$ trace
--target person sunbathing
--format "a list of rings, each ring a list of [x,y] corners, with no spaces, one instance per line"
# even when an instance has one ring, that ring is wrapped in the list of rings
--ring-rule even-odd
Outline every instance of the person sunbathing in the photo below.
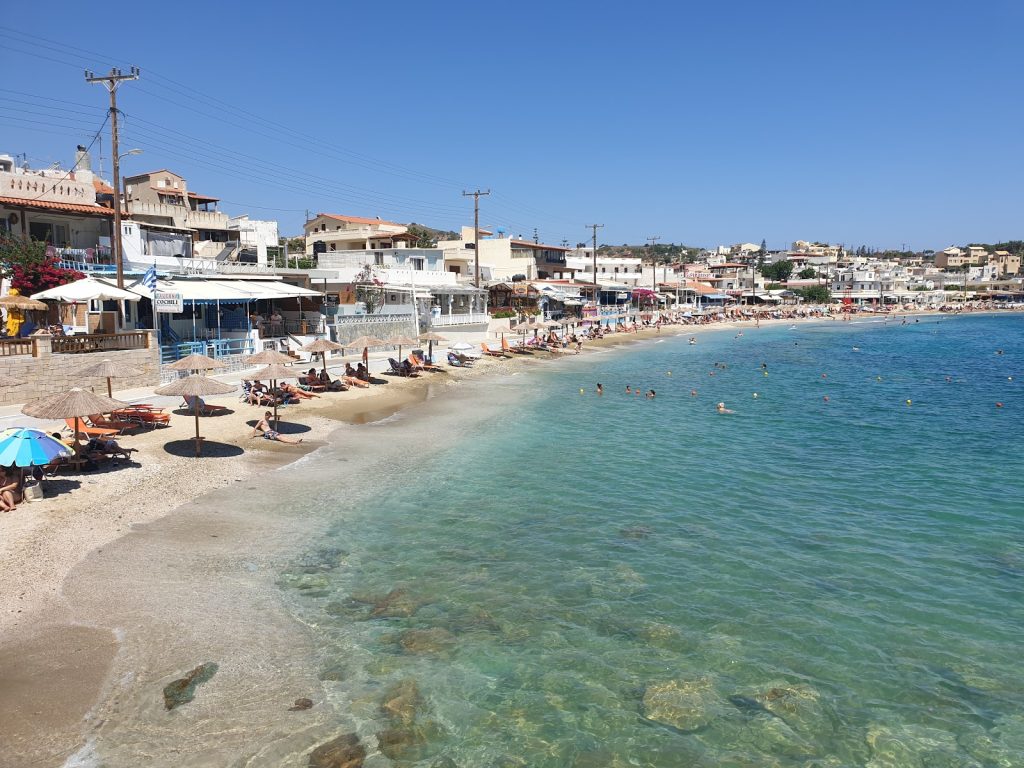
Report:
[[[0,478],[0,511],[6,512],[13,511],[24,498],[25,477],[23,471],[12,467],[3,468],[2,480]]]
[[[266,411],[263,418],[255,425],[254,430],[250,437],[255,437],[261,433],[264,439],[290,444],[298,444],[302,442],[302,438],[293,438],[282,435],[270,426],[272,415],[271,411]]]
[[[84,447],[83,452],[91,458],[98,459],[112,457],[118,457],[126,460],[130,459],[131,454],[139,450],[134,448],[124,448],[119,445],[116,440],[105,438],[97,438],[93,437]]]
[[[370,375],[367,366],[361,362],[358,365],[356,375],[357,378],[365,382],[370,382]]]
[[[296,400],[301,399],[309,399],[322,397],[320,395],[312,392],[308,392],[286,382],[282,382],[278,385],[281,391],[291,398]]]
[[[252,385],[248,394],[247,400],[250,405],[273,405],[274,399],[267,390],[265,386],[260,381],[256,381]]]

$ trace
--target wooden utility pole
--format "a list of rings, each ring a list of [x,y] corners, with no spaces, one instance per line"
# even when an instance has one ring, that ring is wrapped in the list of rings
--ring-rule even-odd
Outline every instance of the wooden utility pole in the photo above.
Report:
[[[116,92],[121,82],[139,79],[140,70],[133,65],[129,74],[124,74],[119,68],[112,68],[109,74],[102,76],[97,76],[89,70],[84,71],[86,82],[103,84],[108,90],[110,98],[109,112],[111,120],[111,143],[113,166],[114,210],[114,234],[113,241],[116,270],[116,279],[118,288],[124,289],[123,258],[121,232],[121,192],[119,168],[118,123],[118,113],[116,101]]]
[[[474,199],[474,284],[476,288],[480,288],[479,251],[479,197],[492,194],[490,190],[484,191],[478,189],[473,192],[469,192],[463,191],[462,195],[465,197],[472,196]]]
[[[600,314],[599,290],[597,276],[597,229],[605,227],[605,224],[589,224],[585,227],[592,229],[592,246],[593,268],[593,280],[594,298],[595,306]]]
[[[649,257],[651,259],[652,271],[652,290],[656,296],[657,292],[656,283],[657,283],[656,276],[656,263],[653,252],[653,247],[656,242],[661,239],[661,236],[650,236],[645,239],[648,241]]]

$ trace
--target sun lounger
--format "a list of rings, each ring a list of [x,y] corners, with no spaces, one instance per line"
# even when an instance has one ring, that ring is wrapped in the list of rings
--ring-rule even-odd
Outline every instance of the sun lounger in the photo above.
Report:
[[[489,356],[502,357],[508,357],[504,352],[489,349],[485,342],[480,342],[479,346],[480,346],[482,353]]]
[[[522,354],[529,354],[529,350],[521,345],[510,345],[506,339],[502,336],[502,351],[507,353]]]
[[[388,358],[391,370],[391,372],[397,375],[405,377],[414,377],[419,375],[412,370],[412,366],[408,362],[400,363],[395,358]]]
[[[190,412],[194,413],[198,405],[198,413],[203,416],[224,414],[231,410],[226,407],[206,404],[200,396],[183,396],[184,405]]]
[[[472,363],[471,359],[451,352],[447,353],[448,365],[455,367],[471,367]]]
[[[443,368],[434,364],[425,362],[422,358],[414,354],[410,354],[408,360],[414,367],[418,367],[419,369],[434,372],[443,372]]]
[[[121,433],[128,429],[132,429],[139,425],[132,422],[110,418],[108,418],[101,414],[87,416],[87,420],[90,426],[95,428],[112,429],[116,430]]]
[[[116,429],[93,427],[89,426],[85,418],[79,418],[77,426],[77,434],[79,438],[104,437],[110,437],[120,434],[120,431]],[[76,423],[74,418],[66,418],[65,420],[68,430],[75,434],[76,431]]]
[[[148,426],[153,427],[160,425],[169,426],[170,415],[150,406],[142,408],[131,407],[117,410],[112,412],[112,415],[118,418]]]

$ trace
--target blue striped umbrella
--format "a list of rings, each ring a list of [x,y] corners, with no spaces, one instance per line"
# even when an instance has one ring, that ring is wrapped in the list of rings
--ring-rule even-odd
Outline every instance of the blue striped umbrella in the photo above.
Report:
[[[0,466],[11,466],[24,467],[45,465],[60,457],[69,457],[73,454],[71,448],[41,430],[25,428],[6,429],[0,435]]]

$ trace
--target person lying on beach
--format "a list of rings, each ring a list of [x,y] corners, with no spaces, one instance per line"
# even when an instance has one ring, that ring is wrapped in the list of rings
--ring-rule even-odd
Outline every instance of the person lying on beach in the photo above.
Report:
[[[350,364],[346,364],[346,374],[338,379],[332,380],[326,370],[322,368],[318,378],[320,384],[326,387],[328,391],[336,392],[343,391],[347,391],[348,386],[369,387],[367,383],[361,381],[353,375],[349,375],[348,371],[352,370]]]
[[[132,448],[124,448],[119,445],[116,440],[105,438],[99,438],[93,437],[84,447],[83,453],[87,454],[89,458],[98,459],[113,457],[118,457],[126,460],[130,459],[131,454],[139,450]]]
[[[0,511],[6,512],[13,511],[24,498],[25,477],[23,471],[13,467],[4,467],[2,476],[0,476]]]
[[[247,399],[250,405],[273,405],[274,399],[263,384],[259,381],[255,381],[251,386]]]
[[[309,399],[322,397],[321,395],[311,392],[303,391],[296,386],[282,381],[279,386],[282,392],[294,399]]]
[[[290,444],[298,444],[302,442],[302,438],[294,438],[282,435],[277,431],[271,428],[270,424],[272,417],[271,411],[266,411],[263,418],[255,425],[254,430],[250,437],[255,437],[261,433],[264,439]]]

